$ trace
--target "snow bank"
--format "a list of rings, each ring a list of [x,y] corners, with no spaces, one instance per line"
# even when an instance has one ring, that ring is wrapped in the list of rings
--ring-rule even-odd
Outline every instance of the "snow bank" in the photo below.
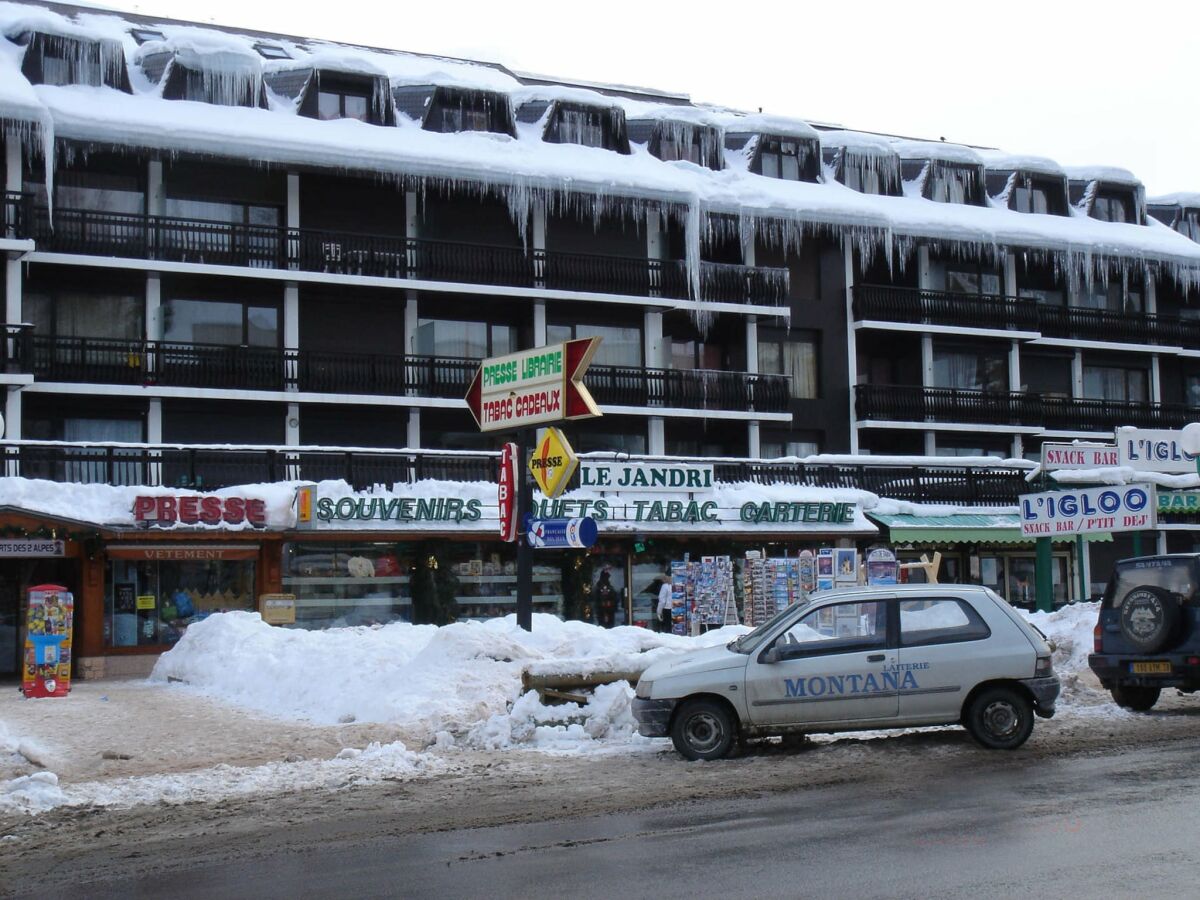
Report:
[[[1045,634],[1054,647],[1053,658],[1054,668],[1062,683],[1062,691],[1058,703],[1058,709],[1075,714],[1088,714],[1121,717],[1130,715],[1114,703],[1109,692],[1103,689],[1089,670],[1087,659],[1093,648],[1093,631],[1098,619],[1100,603],[1075,603],[1053,612],[1027,612],[1023,614],[1027,620]]]
[[[663,656],[729,640],[747,629],[722,629],[693,640],[627,626],[609,630],[581,622],[563,622],[550,615],[535,615],[532,633],[517,628],[515,616],[481,622],[463,622],[439,628],[405,623],[315,631],[281,629],[264,624],[257,613],[235,612],[212,616],[189,628],[183,639],[159,659],[151,677],[155,680],[179,679],[203,694],[272,716],[326,725],[350,722],[394,723],[419,740],[432,742],[440,731],[456,738],[495,716],[506,714],[521,695],[521,672],[527,668],[539,674],[609,670],[639,672]]]

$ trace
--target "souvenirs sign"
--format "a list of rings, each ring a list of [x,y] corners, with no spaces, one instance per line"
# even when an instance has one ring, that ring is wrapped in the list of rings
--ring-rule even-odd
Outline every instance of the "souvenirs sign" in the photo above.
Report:
[[[1134,484],[1129,485],[1056,491],[1019,496],[1022,534],[1028,537],[1048,537],[1066,534],[1080,534],[1104,532],[1139,531],[1155,528],[1157,521],[1154,485]]]
[[[528,427],[549,423],[600,416],[600,412],[582,380],[601,339],[594,336],[484,360],[469,386],[465,399],[481,430],[485,432]]]
[[[544,435],[537,443],[529,462],[529,468],[535,482],[546,497],[552,499],[559,497],[565,489],[578,465],[578,459],[566,438],[557,428],[551,427],[546,429]]]

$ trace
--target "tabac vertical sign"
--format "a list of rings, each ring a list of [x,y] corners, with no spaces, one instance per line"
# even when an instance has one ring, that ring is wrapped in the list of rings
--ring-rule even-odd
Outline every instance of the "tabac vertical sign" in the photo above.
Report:
[[[465,399],[481,430],[485,432],[528,427],[567,420],[595,417],[601,414],[582,379],[596,351],[600,338],[592,337],[483,360],[468,389]]]
[[[509,442],[502,445],[499,469],[498,486],[498,501],[500,534],[503,541],[514,542],[517,536],[517,492],[518,448],[515,443]]]

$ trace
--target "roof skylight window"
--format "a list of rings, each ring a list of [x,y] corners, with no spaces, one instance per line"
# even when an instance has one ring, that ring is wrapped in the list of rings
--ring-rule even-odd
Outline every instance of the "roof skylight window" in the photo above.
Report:
[[[129,30],[131,35],[139,45],[154,41],[163,41],[166,39],[164,33],[155,29],[141,28],[133,28]]]
[[[264,58],[270,60],[280,60],[292,58],[288,52],[281,46],[263,43],[254,43],[254,49]]]

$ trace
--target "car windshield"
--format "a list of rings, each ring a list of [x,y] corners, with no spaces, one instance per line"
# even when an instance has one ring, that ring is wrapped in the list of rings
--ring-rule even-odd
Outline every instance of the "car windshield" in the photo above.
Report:
[[[780,611],[774,616],[748,633],[739,637],[726,646],[730,649],[739,653],[748,654],[753,652],[762,642],[769,632],[774,630],[776,625],[807,607],[812,602],[812,598],[806,598]]]

